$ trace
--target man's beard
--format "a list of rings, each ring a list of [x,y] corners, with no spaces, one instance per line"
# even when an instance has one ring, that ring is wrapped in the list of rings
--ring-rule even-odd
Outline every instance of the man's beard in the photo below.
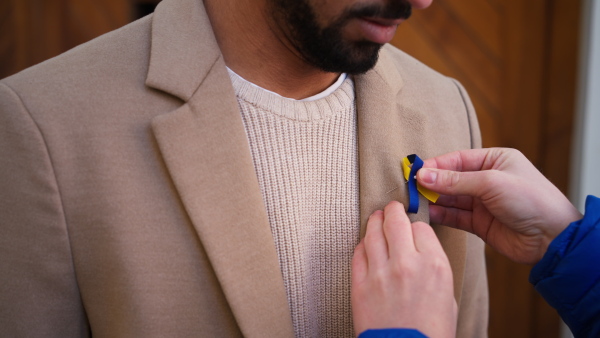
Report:
[[[379,51],[382,45],[371,41],[345,41],[342,35],[342,29],[351,19],[364,17],[392,19],[407,19],[411,14],[411,7],[409,3],[404,1],[390,1],[384,6],[375,5],[355,6],[346,10],[332,23],[323,28],[319,27],[316,15],[308,0],[272,0],[273,8],[273,13],[280,24],[285,25],[286,32],[294,47],[308,63],[326,72],[357,74],[363,73],[373,68],[378,59]]]

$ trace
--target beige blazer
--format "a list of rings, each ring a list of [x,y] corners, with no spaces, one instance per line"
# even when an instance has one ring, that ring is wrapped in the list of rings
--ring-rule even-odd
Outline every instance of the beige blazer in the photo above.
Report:
[[[63,337],[212,337],[291,337],[293,330],[278,260],[233,89],[201,0],[163,0],[154,14],[0,82],[0,336]],[[459,149],[481,146],[474,109],[460,84],[436,73],[394,48],[386,45],[374,70],[355,78],[359,127],[360,189],[362,229],[369,214],[394,199],[407,203],[407,191],[400,165],[401,158],[415,152],[424,158]],[[487,326],[487,294],[482,242],[452,229],[435,227],[450,259],[454,273],[456,299],[460,309],[459,337],[484,337]],[[426,206],[412,219],[429,220]]]

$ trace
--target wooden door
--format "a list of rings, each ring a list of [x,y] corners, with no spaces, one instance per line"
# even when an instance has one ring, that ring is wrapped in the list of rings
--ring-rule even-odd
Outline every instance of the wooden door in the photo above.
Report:
[[[50,58],[58,55],[76,46],[124,25],[152,11],[155,5],[160,0],[0,0],[0,79]]]
[[[471,96],[479,118],[485,147],[512,147],[520,150],[551,180],[566,194],[568,190],[569,161],[573,120],[579,27],[580,0],[435,0],[431,7],[422,11],[415,11],[412,18],[401,26],[392,43],[442,73],[460,80]],[[491,307],[489,337],[558,337],[559,321],[556,312],[545,303],[528,282],[529,267],[513,263],[488,248],[486,248]]]

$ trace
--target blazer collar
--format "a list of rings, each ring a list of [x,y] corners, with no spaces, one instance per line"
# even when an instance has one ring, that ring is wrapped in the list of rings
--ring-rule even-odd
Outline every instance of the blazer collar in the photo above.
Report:
[[[423,140],[419,139],[419,131],[412,127],[410,112],[403,108],[401,95],[404,82],[398,67],[392,58],[390,47],[384,46],[380,53],[379,61],[373,69],[362,75],[354,77],[357,96],[358,143],[359,153],[360,190],[361,237],[364,235],[367,220],[370,214],[376,210],[381,209],[391,200],[397,200],[408,206],[408,197],[406,183],[404,179],[401,164],[402,158],[413,153],[422,154],[422,148]],[[421,208],[418,214],[408,216],[414,221],[418,220],[429,222],[428,208]],[[427,205],[427,201],[421,200],[421,205]]]
[[[379,84],[380,83],[386,85],[377,89],[385,91],[387,95],[391,95],[395,97],[400,91],[404,85],[404,81],[398,67],[395,63],[392,56],[390,55],[391,51],[390,52],[391,47],[388,45],[384,45],[380,52],[378,61],[372,70],[369,71],[362,75],[356,77],[361,85],[365,85],[367,86]]]
[[[164,0],[157,8],[153,16],[151,58],[146,84],[180,98],[185,102],[179,109],[153,118],[152,128],[165,163],[187,213],[209,258],[243,336],[252,337],[276,336],[281,337],[293,337],[291,316],[277,255],[234,91],[204,8],[200,0]]]
[[[185,101],[189,100],[202,82],[215,62],[221,54],[206,12],[201,0],[165,0],[157,6],[152,19],[152,33],[150,63],[145,85],[173,95]]]
[[[146,81],[146,85],[173,95],[186,102],[191,99],[205,79],[208,73],[218,60],[222,57],[206,12],[201,2],[196,0],[164,0],[156,9],[153,16],[150,64]],[[385,148],[382,137],[398,138],[388,134],[382,135],[378,121],[383,123],[396,109],[396,98],[404,84],[402,77],[390,54],[389,47],[385,45],[381,50],[378,62],[373,69],[364,74],[355,77],[356,82],[359,135],[361,215],[362,235],[368,216],[377,208],[381,208],[382,201],[389,198],[389,193],[382,191],[381,183],[377,183],[382,174],[391,171],[396,172],[395,163],[389,163],[417,151],[409,144],[404,144],[395,150],[402,150],[398,158],[373,153],[374,147]],[[407,204],[407,197],[403,192],[402,175],[394,174],[386,180],[386,188],[399,189],[397,198]],[[368,170],[381,166],[378,174],[366,174]],[[410,134],[410,130],[400,128],[405,134]],[[420,220],[428,220],[428,216],[424,215]],[[225,97],[222,92],[217,97]]]
[[[156,9],[153,16],[152,29],[151,54],[149,68],[146,80],[146,85],[173,95],[185,101],[189,100],[221,53],[204,6],[197,0],[164,0]],[[374,68],[365,74],[357,77],[360,83],[369,86],[382,80],[386,88],[380,88],[392,94],[398,93],[404,85],[403,80],[388,51],[386,46],[381,49],[379,60]]]

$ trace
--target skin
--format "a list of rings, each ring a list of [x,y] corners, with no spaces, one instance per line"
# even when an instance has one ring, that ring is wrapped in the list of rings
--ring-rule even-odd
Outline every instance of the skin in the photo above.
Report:
[[[518,150],[502,148],[491,148],[460,151],[425,160],[424,168],[418,172],[417,179],[421,185],[442,194],[437,204],[430,206],[430,214],[432,222],[446,225],[470,232],[480,237],[493,248],[515,262],[535,265],[542,258],[551,242],[572,222],[582,218],[581,214],[558,189],[549,181]]]
[[[285,26],[285,22],[279,22],[270,13],[270,0],[203,0],[218,43],[228,67],[247,80],[283,96],[298,99],[309,97],[323,91],[337,80],[339,73],[324,72],[306,61],[295,47],[288,34],[289,28]],[[389,0],[340,0],[336,1],[320,0],[308,0],[313,10],[317,15],[317,22],[323,27],[333,22],[347,9],[357,4],[385,3]],[[358,19],[354,19],[343,27],[342,37],[354,42],[365,37],[359,28]],[[416,9],[427,7],[433,0],[407,0]]]
[[[352,291],[351,295],[355,332],[359,333],[369,329],[396,327],[415,328],[429,337],[454,337],[456,331],[457,313],[457,306],[453,296],[453,286],[452,273],[448,259],[432,228],[423,222],[410,223],[401,203],[393,201],[388,204],[383,211],[376,211],[369,218],[365,237],[356,248],[352,263]]]

